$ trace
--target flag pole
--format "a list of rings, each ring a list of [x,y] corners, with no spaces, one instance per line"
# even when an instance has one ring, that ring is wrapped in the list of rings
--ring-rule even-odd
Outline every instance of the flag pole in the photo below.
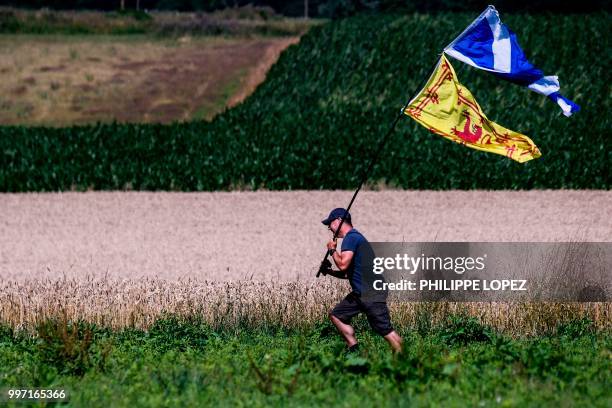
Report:
[[[392,123],[390,127],[384,136],[380,141],[374,155],[362,176],[360,183],[354,193],[347,207],[338,227],[334,233],[333,240],[335,241],[337,238],[340,230],[350,209],[363,185],[367,180],[372,169],[376,163],[390,136],[393,132],[398,122],[404,115],[404,111],[418,94],[431,76],[431,75],[424,78],[411,98],[409,98]],[[332,250],[327,250],[320,267],[316,275],[317,279],[319,277],[323,266],[327,257],[331,255]],[[433,71],[439,62],[438,58],[430,70]]]

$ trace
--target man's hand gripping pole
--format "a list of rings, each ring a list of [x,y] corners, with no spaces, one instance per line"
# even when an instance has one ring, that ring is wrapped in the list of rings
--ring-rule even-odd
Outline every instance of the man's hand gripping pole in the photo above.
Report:
[[[328,249],[320,266],[316,276],[318,278],[321,274],[325,275],[329,274],[333,275],[337,271],[333,271],[331,262],[329,261],[328,257],[332,255],[335,249]],[[333,241],[337,241],[337,237],[346,217],[348,212],[348,208],[347,208],[336,231],[334,232]],[[351,203],[352,205],[352,200]]]

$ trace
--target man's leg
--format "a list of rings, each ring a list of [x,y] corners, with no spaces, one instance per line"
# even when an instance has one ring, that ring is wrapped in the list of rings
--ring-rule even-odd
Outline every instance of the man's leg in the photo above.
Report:
[[[343,323],[339,318],[335,316],[330,311],[329,316],[332,322],[336,327],[343,337],[348,347],[351,347],[358,343],[355,337],[355,332],[353,328],[350,324]]]
[[[352,293],[348,295],[330,311],[329,316],[331,321],[336,327],[344,339],[348,347],[354,349],[354,347],[357,343],[355,336],[355,332],[353,328],[348,322],[360,312],[360,307],[356,297]]]
[[[399,335],[394,329],[393,331],[392,331],[388,334],[384,336],[385,340],[390,344],[393,349],[394,352],[399,353],[402,351],[402,339]]]
[[[402,340],[398,333],[393,328],[391,324],[389,312],[386,302],[367,302],[363,304],[369,323],[374,331],[385,338],[392,348],[394,352],[398,353],[402,351]]]

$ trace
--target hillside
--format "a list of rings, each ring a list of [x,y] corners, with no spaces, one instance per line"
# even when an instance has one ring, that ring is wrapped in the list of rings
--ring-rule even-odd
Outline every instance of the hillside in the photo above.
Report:
[[[354,188],[377,142],[404,103],[429,74],[439,52],[475,17],[471,14],[405,15],[359,16],[315,27],[297,44],[288,48],[269,72],[266,80],[245,102],[210,121],[170,125],[107,125],[53,130],[0,128],[0,145],[4,151],[0,187],[3,191],[89,189],[184,190],[207,190],[256,188],[285,189]],[[565,188],[609,188],[612,156],[606,144],[609,139],[609,89],[606,80],[609,18],[606,14],[581,16],[517,15],[501,14],[505,22],[515,31],[529,58],[547,73],[559,75],[564,93],[583,107],[581,112],[569,119],[562,116],[559,108],[542,96],[452,61],[461,82],[471,90],[489,118],[500,124],[530,136],[541,149],[543,158],[521,165],[499,157],[463,148],[433,135],[406,117],[400,123],[371,179],[395,187],[425,189],[470,188],[494,189]]]

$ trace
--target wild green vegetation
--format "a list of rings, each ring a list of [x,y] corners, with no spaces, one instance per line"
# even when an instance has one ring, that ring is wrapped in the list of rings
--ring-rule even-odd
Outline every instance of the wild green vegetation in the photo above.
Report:
[[[10,8],[0,8],[0,34],[29,34],[82,35],[100,34],[107,35],[122,35],[145,34],[165,37],[169,36],[190,35],[258,36],[293,36],[302,34],[311,26],[321,21],[282,17],[269,8],[256,8],[249,5],[241,8],[232,8],[208,13],[148,12],[131,10],[114,12],[80,11],[25,10]]]
[[[128,10],[146,9],[153,10],[210,11],[247,5],[255,3],[260,6],[273,9],[280,14],[294,16],[303,16],[305,11],[303,0],[237,0],[118,0],[114,1],[102,0],[0,0],[0,4],[5,4],[25,8],[32,8],[36,9],[47,7],[54,9],[66,9],[117,10],[121,8]],[[438,0],[425,2],[417,0],[308,0],[308,12],[309,16],[334,17],[342,17],[365,11],[376,12],[396,10],[427,12],[446,11],[481,11],[490,3],[486,0],[472,0],[468,2],[459,0]],[[523,11],[542,12],[542,10],[554,10],[559,13],[564,12],[575,12],[595,11],[609,8],[609,4],[602,0],[584,0],[580,2],[560,2],[553,0],[539,0],[535,2],[527,0],[499,0],[494,3],[500,9],[511,11]]]
[[[403,105],[429,74],[441,51],[476,15],[464,14],[358,16],[313,28],[298,45],[290,47],[268,74],[267,79],[244,103],[216,117],[212,122],[196,122],[167,125],[103,125],[57,129],[14,127],[0,127],[0,191],[46,191],[78,189],[192,190],[354,188],[380,140]],[[606,76],[609,58],[608,13],[579,16],[502,14],[503,20],[515,31],[530,60],[548,74],[560,75],[563,93],[581,105],[583,110],[570,119],[562,116],[559,107],[541,95],[452,61],[461,82],[471,90],[490,120],[532,137],[544,156],[522,165],[499,156],[467,149],[433,135],[407,117],[400,122],[370,180],[404,188],[425,189],[472,188],[495,189],[566,188],[611,188],[612,151],[608,147],[610,123],[610,97]]]
[[[0,331],[0,387],[67,389],[72,406],[182,405],[243,404],[254,406],[354,405],[359,404],[382,406],[437,404],[448,406],[611,406],[610,365],[612,338],[608,332],[596,332],[588,320],[578,320],[558,326],[553,332],[536,337],[514,338],[502,335],[470,318],[454,315],[437,327],[401,328],[406,352],[397,356],[392,355],[385,341],[368,330],[365,318],[357,321],[361,350],[355,354],[346,354],[344,345],[329,323],[321,322],[300,330],[250,326],[219,330],[197,321],[169,317],[158,321],[147,331],[128,329],[114,331],[88,324],[51,320],[41,323],[33,334],[2,327]]]

